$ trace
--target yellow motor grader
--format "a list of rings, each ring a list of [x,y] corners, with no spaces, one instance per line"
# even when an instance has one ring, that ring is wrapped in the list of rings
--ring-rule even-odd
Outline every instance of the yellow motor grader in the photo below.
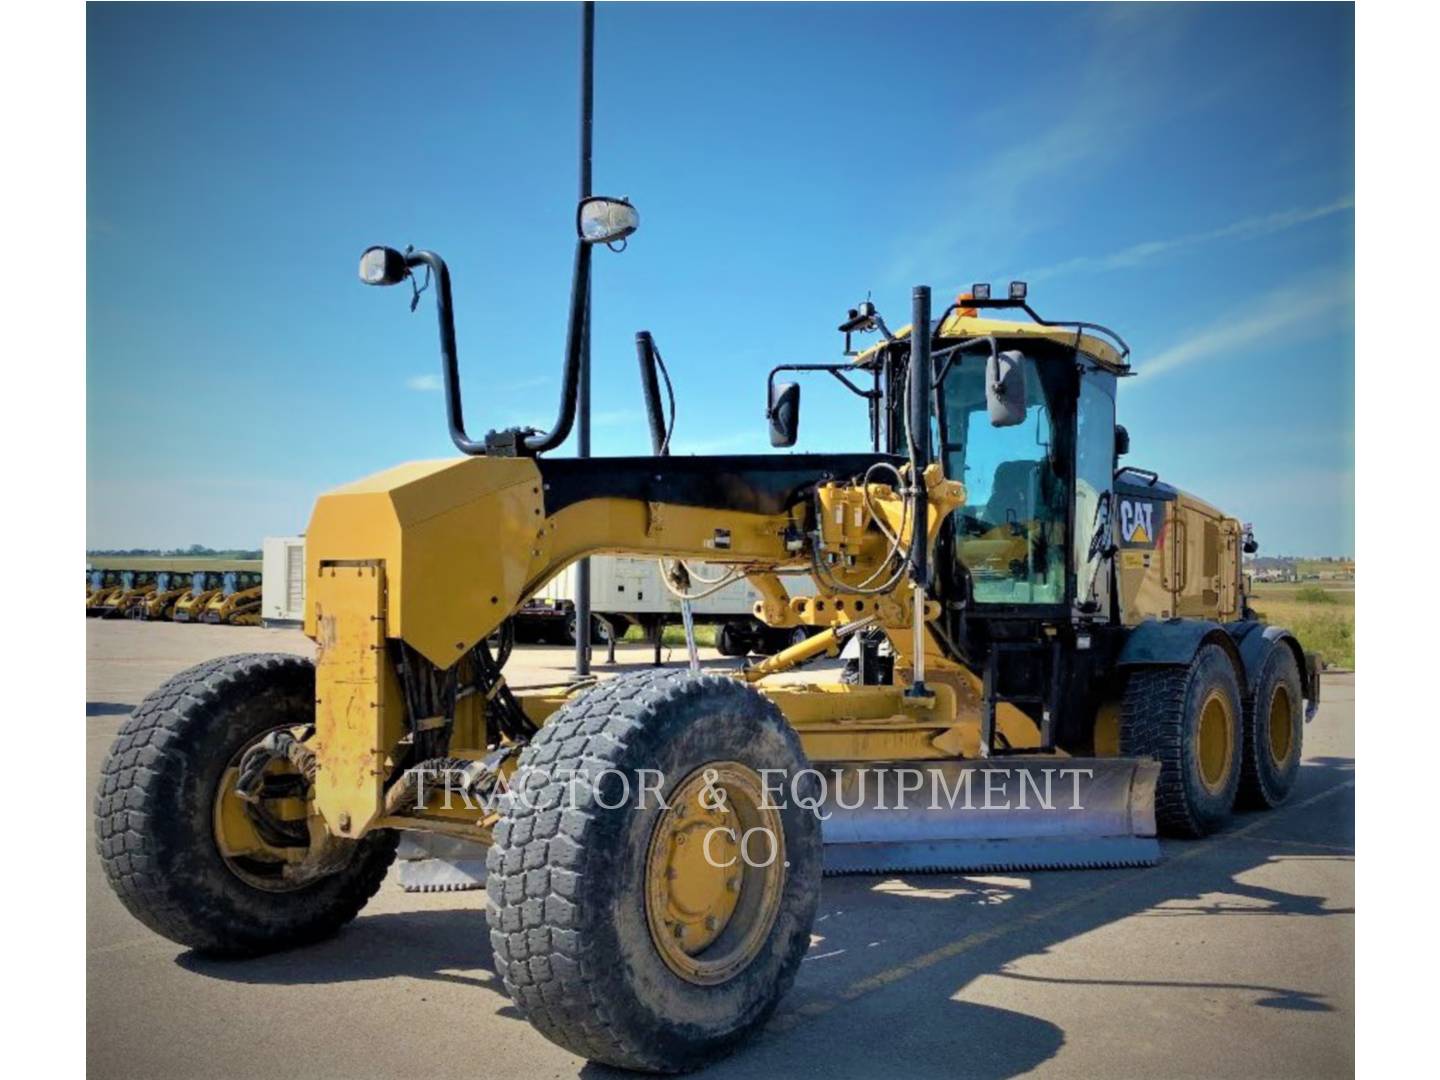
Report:
[[[593,1060],[651,1072],[688,1070],[729,1052],[762,1024],[792,983],[809,942],[823,873],[1145,865],[1158,859],[1157,832],[1199,837],[1223,825],[1236,803],[1270,807],[1287,797],[1298,771],[1304,722],[1318,699],[1317,669],[1288,632],[1259,623],[1246,601],[1240,554],[1254,543],[1238,521],[1140,469],[1116,468],[1129,440],[1114,418],[1116,388],[1130,372],[1127,346],[1104,326],[1040,318],[1017,281],[1002,298],[981,287],[932,318],[930,289],[915,288],[911,324],[893,333],[868,302],[847,316],[844,362],[775,365],[766,402],[772,446],[795,445],[800,384],[775,382],[787,370],[828,372],[854,391],[868,410],[870,446],[859,452],[683,457],[666,453],[671,432],[656,373],[670,379],[650,334],[636,337],[653,456],[577,459],[551,457],[573,428],[592,248],[628,239],[639,217],[623,199],[581,201],[560,409],[553,428],[466,433],[447,265],[434,252],[370,248],[360,260],[364,283],[397,286],[424,271],[437,297],[448,422],[460,458],[404,464],[321,495],[306,532],[305,632],[316,642],[316,661],[276,653],[224,657],[185,671],[159,688],[126,721],[105,765],[95,808],[99,850],[110,882],[134,916],[162,935],[207,954],[247,955],[314,942],[355,916],[387,876],[401,833],[441,855],[480,846],[494,963],[517,1008],[549,1039]],[[748,579],[762,595],[754,615],[771,628],[813,627],[818,633],[752,666],[636,672],[593,684],[517,692],[504,677],[512,615],[556,572],[583,556],[608,553],[702,562]],[[771,677],[855,642],[860,658],[854,683],[777,684]],[[815,595],[789,595],[790,574],[813,576]],[[851,334],[878,334],[873,347],[851,354]]]

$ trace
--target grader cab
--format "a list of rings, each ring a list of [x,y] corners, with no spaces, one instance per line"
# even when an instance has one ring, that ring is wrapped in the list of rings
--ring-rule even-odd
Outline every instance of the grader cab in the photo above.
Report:
[[[570,460],[550,456],[572,429],[592,249],[633,234],[639,217],[626,201],[582,201],[560,411],[551,430],[510,429],[474,439],[465,429],[448,267],[434,252],[371,248],[361,259],[366,284],[397,285],[424,271],[436,286],[448,423],[461,458],[405,464],[322,495],[308,527],[305,632],[316,642],[316,661],[270,653],[226,658],[181,673],[136,708],[110,753],[97,803],[98,842],[108,878],[136,918],[172,940],[208,953],[244,955],[308,943],[351,920],[387,876],[401,832],[440,857],[479,848],[495,965],[516,1006],[548,1039],[594,1060],[652,1072],[690,1069],[730,1051],[763,1023],[794,979],[810,938],[823,873],[1143,865],[1158,859],[1157,832],[1199,837],[1223,825],[1235,804],[1277,805],[1298,772],[1304,718],[1318,696],[1314,667],[1288,632],[1260,624],[1246,604],[1240,556],[1249,534],[1233,519],[1138,469],[1116,469],[1129,438],[1115,424],[1115,392],[1130,370],[1126,344],[1100,325],[1040,318],[1017,282],[1002,299],[982,287],[932,319],[930,289],[915,288],[911,325],[893,332],[871,306],[852,311],[843,333],[880,335],[875,345],[836,364],[776,366],[833,373],[867,402],[870,446],[850,453],[685,457],[667,453],[675,417],[664,410],[656,371],[670,379],[649,333],[636,337],[654,456]],[[759,589],[755,617],[771,628],[811,627],[818,633],[752,666],[635,672],[593,685],[518,693],[505,681],[509,618],[561,567],[601,552],[701,561]],[[856,681],[777,685],[771,677],[855,641],[863,647]],[[775,446],[796,443],[799,385],[777,385],[772,371],[766,409]],[[812,576],[815,595],[790,595],[785,579]]]

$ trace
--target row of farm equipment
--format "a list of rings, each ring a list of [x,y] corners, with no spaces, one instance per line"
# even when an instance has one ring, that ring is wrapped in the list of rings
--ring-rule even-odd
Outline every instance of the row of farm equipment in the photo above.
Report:
[[[261,619],[262,577],[260,560],[174,559],[139,559],[110,558],[88,560],[86,572],[87,583],[86,616],[91,617],[259,626]]]

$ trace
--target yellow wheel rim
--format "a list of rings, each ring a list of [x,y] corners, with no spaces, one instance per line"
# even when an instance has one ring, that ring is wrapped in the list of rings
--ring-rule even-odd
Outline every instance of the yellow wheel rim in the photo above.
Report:
[[[1200,775],[1205,787],[1213,793],[1223,790],[1230,771],[1234,753],[1232,716],[1229,701],[1221,692],[1214,691],[1206,699],[1201,711],[1198,734]]]
[[[707,986],[724,982],[742,970],[761,952],[778,912],[786,874],[783,825],[778,810],[768,805],[760,777],[752,769],[731,760],[705,764],[685,779],[669,797],[655,825],[649,846],[645,874],[646,916],[652,939],[667,967],[689,982]]]
[[[266,731],[245,745],[229,762],[216,791],[212,817],[215,845],[227,867],[246,883],[268,892],[286,892],[302,887],[307,882],[293,880],[293,870],[304,863],[310,848],[309,805],[302,776],[287,760],[273,761],[265,768],[260,809],[251,806],[236,792],[240,761],[246,751],[272,732]],[[271,730],[289,730],[299,739],[304,730],[282,726]]]
[[[1267,726],[1269,749],[1273,762],[1278,766],[1283,765],[1290,755],[1294,737],[1291,699],[1287,687],[1281,684],[1276,687],[1270,703]]]

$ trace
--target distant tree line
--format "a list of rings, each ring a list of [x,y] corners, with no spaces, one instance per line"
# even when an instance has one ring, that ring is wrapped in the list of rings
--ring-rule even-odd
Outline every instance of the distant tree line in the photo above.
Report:
[[[179,557],[212,558],[243,560],[253,560],[262,558],[262,552],[257,549],[215,549],[193,543],[188,548],[164,549],[87,549],[87,556],[116,557]]]

